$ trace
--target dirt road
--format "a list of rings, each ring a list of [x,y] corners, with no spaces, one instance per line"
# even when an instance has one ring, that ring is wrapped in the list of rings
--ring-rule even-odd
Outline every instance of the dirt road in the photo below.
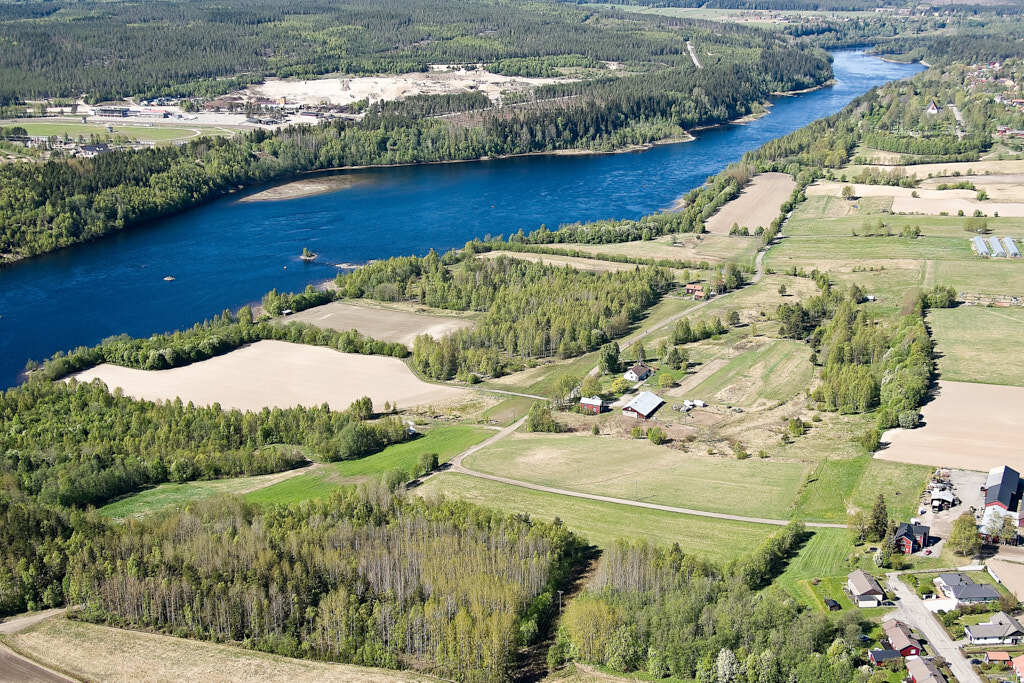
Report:
[[[950,637],[917,595],[899,579],[897,573],[888,573],[887,578],[888,588],[893,595],[899,598],[898,607],[890,616],[905,622],[924,634],[933,653],[945,659],[949,664],[951,670],[960,683],[981,683],[981,679]]]
[[[64,683],[73,680],[49,670],[19,655],[0,643],[0,681],[15,681],[27,683]],[[66,609],[58,608],[14,617],[0,624],[0,634],[14,634],[30,627],[46,619],[65,613]]]
[[[691,42],[687,40],[686,44],[692,61],[694,65],[698,69],[702,69],[703,67],[697,56],[695,49]]]

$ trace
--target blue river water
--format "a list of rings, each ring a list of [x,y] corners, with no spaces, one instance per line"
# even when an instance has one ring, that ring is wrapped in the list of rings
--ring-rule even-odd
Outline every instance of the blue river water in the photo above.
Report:
[[[454,248],[475,237],[602,218],[636,218],[663,208],[748,151],[836,111],[872,87],[912,75],[923,67],[888,63],[855,51],[834,52],[835,86],[775,101],[770,115],[743,125],[730,125],[699,132],[694,142],[658,146],[643,152],[606,155],[534,156],[479,162],[351,171],[353,185],[330,193],[286,200],[246,202],[230,196],[187,212],[84,245],[35,258],[0,271],[0,387],[14,385],[28,358],[40,360],[59,350],[92,344],[122,331],[136,337],[185,327],[224,310],[255,301],[272,288],[288,292],[334,276],[337,264]],[[316,262],[306,263],[297,258],[305,246],[320,254]]]

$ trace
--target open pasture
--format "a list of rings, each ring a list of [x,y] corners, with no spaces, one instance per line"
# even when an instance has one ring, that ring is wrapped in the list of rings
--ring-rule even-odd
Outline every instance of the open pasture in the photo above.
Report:
[[[920,180],[930,177],[961,176],[968,176],[978,174],[1009,174],[1024,173],[1024,160],[982,160],[966,162],[941,162],[929,164],[914,164],[902,166],[880,165],[865,166],[861,165],[850,165],[843,170],[850,175],[856,175],[866,169],[877,169],[883,171],[890,171],[896,168],[903,169],[908,177],[914,177]]]
[[[642,266],[629,263],[621,263],[594,259],[528,252],[502,251],[492,251],[477,255],[481,258],[496,258],[503,256],[520,259],[532,262],[541,262],[548,265],[561,266],[568,266],[579,270],[597,273],[630,271]]]
[[[621,243],[605,244],[584,244],[572,243],[559,246],[585,253],[601,255],[612,254],[636,258],[668,259],[715,264],[730,261],[752,264],[760,243],[757,238],[710,234],[696,234],[682,233],[651,240],[644,240]]]
[[[726,561],[746,555],[778,527],[693,516],[584,499],[537,491],[454,473],[443,473],[432,477],[414,491],[423,497],[440,496],[461,499],[512,514],[526,514],[534,518],[550,521],[558,517],[570,529],[597,546],[606,547],[618,539],[644,539],[658,545],[667,546],[677,542],[684,551],[698,554],[712,561]]]
[[[575,435],[553,436],[521,435],[516,434],[473,454],[464,464],[471,469],[524,481],[582,492],[708,511],[762,517],[785,518],[806,469],[802,463],[782,463],[757,459],[737,460],[733,458],[691,455],[665,446],[656,446],[647,441]]]
[[[1024,386],[1024,365],[1021,352],[1021,341],[1024,337],[1024,309],[975,306],[962,306],[952,309],[930,310],[927,317],[936,345],[940,378],[949,381]]]
[[[340,331],[357,330],[364,335],[381,340],[401,343],[411,347],[416,337],[422,334],[428,334],[435,338],[440,338],[452,332],[473,326],[472,320],[465,317],[444,316],[360,303],[336,301],[296,313],[286,319],[304,322],[320,327]]]
[[[998,202],[1024,202],[1024,173],[1007,173],[1003,174],[977,175],[951,177],[937,177],[920,182],[920,188],[934,188],[941,184],[954,184],[960,182],[970,182],[979,190],[984,190],[991,200]]]
[[[228,645],[122,629],[53,617],[17,634],[4,637],[4,641],[17,651],[50,668],[84,681],[199,681],[218,683],[259,681],[289,683],[294,682],[334,681],[346,683],[375,683],[437,680],[404,672],[289,658]]]
[[[705,229],[714,234],[727,235],[734,223],[742,227],[748,227],[752,233],[758,227],[767,228],[775,218],[779,216],[781,206],[790,196],[796,186],[794,179],[788,173],[760,173],[752,179],[736,198],[727,203],[706,221]]]
[[[989,200],[979,201],[976,197],[977,191],[968,189],[958,189],[938,190],[926,185],[916,189],[884,185],[874,185],[820,181],[807,188],[807,196],[829,196],[848,202],[853,206],[874,198],[891,198],[890,211],[895,214],[957,215],[959,211],[970,217],[977,209],[987,215],[992,215],[1020,217],[1024,216],[1024,205],[1016,200],[1001,201],[993,195]],[[842,200],[840,196],[843,186],[852,186],[855,200]],[[1000,191],[1000,197],[1017,197],[1020,193],[1019,189],[1012,191]],[[946,182],[956,182],[959,178],[949,178]]]
[[[921,409],[924,426],[911,430],[898,429],[887,431],[883,436],[884,449],[874,456],[882,460],[983,471],[1005,464],[1019,470],[1024,469],[1024,454],[1020,447],[1020,435],[1024,427],[1024,388],[948,381],[938,382],[937,395]]]
[[[76,375],[78,381],[101,380],[112,389],[121,388],[126,395],[145,400],[172,400],[176,398],[199,405],[220,404],[223,408],[256,411],[269,407],[318,406],[326,403],[334,410],[345,409],[358,398],[368,395],[377,407],[389,400],[404,408],[423,404],[462,401],[472,396],[468,390],[426,383],[416,377],[404,362],[396,358],[343,353],[324,347],[310,346],[273,340],[263,340],[256,343],[214,358],[170,370],[148,371],[107,364],[97,366]]]

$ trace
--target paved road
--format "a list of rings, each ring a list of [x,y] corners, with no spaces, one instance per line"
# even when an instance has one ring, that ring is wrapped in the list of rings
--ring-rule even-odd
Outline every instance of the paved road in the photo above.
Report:
[[[981,679],[953,641],[916,593],[900,581],[896,573],[887,574],[889,591],[899,599],[898,608],[891,616],[905,622],[924,634],[933,653],[939,655],[947,661],[951,670],[960,683],[982,683]]]
[[[0,643],[0,681],[16,681],[20,683],[67,683],[70,679],[47,669],[19,655]],[[60,608],[18,616],[0,623],[0,634],[13,634],[21,631],[39,622],[54,616],[65,613],[65,609]]]

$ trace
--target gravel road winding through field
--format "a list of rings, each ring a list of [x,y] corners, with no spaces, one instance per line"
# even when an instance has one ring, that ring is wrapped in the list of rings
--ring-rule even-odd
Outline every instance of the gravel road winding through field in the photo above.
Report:
[[[73,680],[43,667],[28,659],[18,654],[4,645],[0,643],[0,681],[17,681],[21,683],[64,683]],[[17,633],[51,617],[66,613],[65,608],[59,608],[23,615],[17,616],[0,623],[0,634],[12,634]]]

